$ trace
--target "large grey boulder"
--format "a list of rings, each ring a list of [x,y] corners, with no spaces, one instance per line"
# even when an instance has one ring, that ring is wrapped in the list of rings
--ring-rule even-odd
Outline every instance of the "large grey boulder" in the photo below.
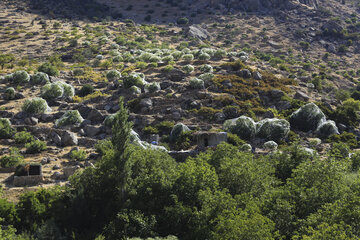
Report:
[[[320,123],[325,121],[326,117],[325,115],[317,105],[313,103],[309,103],[296,110],[290,117],[290,122],[291,126],[297,129],[304,131],[316,130],[318,126]]]
[[[170,140],[173,141],[174,141],[183,133],[190,131],[190,130],[185,124],[181,123],[177,123],[173,128],[170,134]]]
[[[186,31],[186,35],[190,36],[194,38],[200,39],[201,40],[210,39],[211,37],[210,33],[205,29],[199,26],[191,25],[193,26],[189,26],[189,27]]]
[[[65,146],[71,146],[76,145],[78,144],[78,140],[76,135],[75,134],[75,133],[68,131],[64,131],[62,138],[62,145]]]
[[[321,122],[317,128],[317,130],[316,131],[319,136],[319,137],[326,138],[330,137],[330,136],[335,134],[339,134],[339,131],[334,121],[328,120],[327,121]]]
[[[286,138],[290,130],[290,123],[287,121],[283,119],[271,118],[273,119],[266,119],[259,121],[256,125],[256,136],[266,140],[280,141],[282,139]]]
[[[241,117],[233,119],[226,120],[223,126],[224,130],[231,133],[236,134],[240,137],[244,139],[250,139],[254,137],[256,132],[256,124],[252,118],[244,116],[241,116]]]

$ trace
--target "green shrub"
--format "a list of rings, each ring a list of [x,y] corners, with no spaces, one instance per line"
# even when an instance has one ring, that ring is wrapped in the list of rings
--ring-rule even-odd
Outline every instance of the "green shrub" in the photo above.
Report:
[[[343,104],[337,107],[336,110],[331,117],[338,123],[342,123],[346,125],[355,127],[357,126],[360,119],[359,113],[360,109],[360,101],[350,98],[343,102]]]
[[[337,135],[333,135],[328,138],[327,141],[327,142],[332,143],[345,143],[351,148],[357,148],[358,146],[358,142],[355,134],[347,132],[343,132],[343,133]]]
[[[59,71],[56,66],[55,66],[48,62],[45,63],[40,66],[39,65],[38,71],[41,72],[48,74],[50,76],[57,76],[59,75]]]
[[[36,74],[32,75],[31,80],[32,83],[35,84],[45,84],[49,83],[50,80],[48,74],[47,74],[43,72],[37,72]]]
[[[355,152],[351,157],[351,170],[353,171],[357,171],[355,172],[359,171],[360,167],[360,152]]]
[[[173,70],[174,68],[174,66],[170,65],[168,65],[164,67],[163,70],[163,71],[167,73]]]
[[[123,76],[122,78],[123,82],[125,88],[129,88],[133,86],[143,87],[146,83],[145,79],[145,75],[141,73],[131,72],[133,73],[128,74],[127,76]]]
[[[93,86],[89,84],[86,84],[82,86],[78,94],[80,97],[84,97],[94,92],[94,88]]]
[[[75,95],[75,91],[73,86],[70,84],[64,83],[66,82],[59,81],[59,82],[63,88],[64,90],[63,95],[61,96],[66,97],[73,97]]]
[[[209,72],[210,73],[205,73],[201,74],[198,78],[204,81],[210,82],[208,81],[210,81],[214,78],[214,74]]]
[[[228,143],[233,145],[237,147],[239,147],[247,143],[238,136],[238,135],[230,133],[227,133],[227,141]]]
[[[187,131],[189,132],[181,132],[179,136],[176,138],[175,145],[175,149],[179,151],[182,150],[186,150],[190,148],[193,140],[193,132],[191,131]]]
[[[205,65],[200,66],[200,71],[202,71],[204,73],[209,73],[213,72],[213,67],[210,65],[209,64],[205,64]]]
[[[20,131],[22,132],[17,132],[14,136],[13,138],[17,144],[24,144],[30,142],[34,140],[34,138],[31,133],[24,131]]]
[[[182,58],[185,62],[189,63],[194,60],[194,55],[192,54],[187,54],[183,55],[183,58]]]
[[[46,142],[38,140],[36,140],[25,144],[26,152],[27,153],[32,154],[36,153],[40,153],[42,151],[46,150],[47,147]]]
[[[132,86],[131,88],[130,86],[130,91],[134,94],[141,94],[141,89],[140,88],[136,86]]]
[[[10,150],[10,154],[2,157],[0,159],[0,166],[4,168],[17,166],[18,165],[24,162],[24,157],[22,156],[17,148],[11,148]]]
[[[144,89],[146,93],[148,92],[153,93],[161,90],[160,83],[156,82],[151,82],[153,83],[149,83],[145,85]]]
[[[185,17],[182,17],[177,19],[177,24],[181,25],[185,25],[189,23],[189,19]]]
[[[148,126],[144,127],[143,130],[144,134],[157,134],[159,131],[156,127]]]
[[[182,70],[189,74],[190,73],[194,71],[194,66],[193,66],[189,64],[188,64],[184,66],[183,65]]]
[[[14,130],[11,126],[11,123],[9,119],[5,118],[0,118],[0,139],[4,139],[11,138],[15,133],[15,128]]]
[[[202,89],[206,88],[204,86],[204,81],[200,79],[193,77],[195,78],[191,78],[189,82],[190,88],[195,89]]]
[[[75,150],[71,151],[70,158],[75,161],[83,161],[87,158],[87,154],[84,150],[80,149],[81,150]]]
[[[120,80],[121,78],[121,73],[119,71],[115,70],[111,70],[106,73],[106,77],[109,81],[113,81]]]
[[[30,76],[26,71],[22,70],[18,71],[17,71],[14,73],[12,75],[11,81],[15,83],[20,84],[28,83],[30,80]]]
[[[159,123],[154,126],[162,133],[165,134],[170,134],[170,133],[174,126],[175,125],[173,121],[163,121]]]
[[[112,115],[108,115],[105,119],[103,123],[104,125],[105,126],[111,128],[112,128],[112,127],[114,123],[115,118],[115,114],[110,114]]]
[[[10,87],[6,89],[4,94],[4,98],[7,100],[11,100],[15,99],[16,95],[15,89],[12,87]]]
[[[32,99],[26,99],[22,107],[22,111],[23,111],[30,114],[41,114],[51,110],[46,102],[47,101],[41,98],[34,98]]]
[[[54,100],[63,96],[64,92],[64,90],[63,86],[60,82],[56,82],[54,83],[50,83],[43,86],[40,93],[41,97],[47,100]]]
[[[202,61],[207,61],[211,59],[211,56],[209,54],[205,53],[200,53],[198,57],[199,60]]]
[[[55,125],[59,127],[62,126],[70,125],[79,124],[84,120],[80,114],[78,110],[68,110],[68,111],[64,113],[62,117],[57,120],[56,119]]]

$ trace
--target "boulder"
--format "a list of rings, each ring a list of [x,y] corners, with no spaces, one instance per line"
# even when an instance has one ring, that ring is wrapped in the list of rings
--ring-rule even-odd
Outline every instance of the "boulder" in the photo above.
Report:
[[[99,123],[103,122],[105,118],[103,114],[98,110],[94,108],[92,109],[91,109],[87,116],[87,119],[91,121],[93,123]]]
[[[184,80],[186,76],[185,72],[182,71],[182,70],[174,68],[174,69],[171,70],[167,75],[168,78],[172,81],[178,82]]]
[[[100,133],[101,131],[102,130],[98,127],[90,125],[88,125],[84,127],[84,129],[86,136],[90,137],[94,137]]]
[[[317,105],[313,103],[308,103],[297,110],[293,113],[291,114],[290,118],[290,122],[291,126],[297,129],[304,131],[316,130],[318,126],[320,123],[325,121],[325,115]]]
[[[279,119],[274,118],[270,119],[266,119],[259,121],[256,125],[256,136],[262,138],[266,140],[280,141],[282,139],[286,138],[290,130],[290,123],[283,119]]]
[[[303,92],[301,91],[297,91],[295,95],[294,94],[294,99],[296,99],[307,102],[308,100],[309,102],[310,97]]]
[[[254,74],[254,76],[253,76],[255,80],[262,80],[262,76],[260,72],[256,71]]]
[[[64,131],[62,138],[62,145],[65,146],[71,146],[76,145],[78,144],[78,140],[76,135],[72,132],[68,131]]]
[[[62,140],[60,136],[54,131],[53,130],[50,134],[50,138],[57,146],[61,146],[62,142]]]
[[[241,69],[239,73],[241,77],[246,78],[251,78],[252,75],[250,71],[251,70],[245,69],[242,70]]]
[[[170,134],[170,139],[171,141],[175,141],[180,135],[180,134],[190,131],[190,130],[185,124],[181,123],[177,123],[173,128]]]
[[[189,26],[189,27],[186,31],[186,35],[190,36],[194,38],[200,39],[201,40],[210,39],[211,37],[210,33],[205,29],[199,26],[191,25],[193,26]]]
[[[250,139],[254,137],[256,132],[256,125],[253,119],[249,117],[243,116],[241,116],[241,117],[233,119],[226,120],[223,126],[224,130],[238,135],[240,137],[244,139]]]
[[[320,136],[318,137],[326,138],[330,137],[330,136],[335,134],[339,134],[339,131],[334,121],[328,120],[327,121],[321,122],[318,126],[316,130],[316,133]]]

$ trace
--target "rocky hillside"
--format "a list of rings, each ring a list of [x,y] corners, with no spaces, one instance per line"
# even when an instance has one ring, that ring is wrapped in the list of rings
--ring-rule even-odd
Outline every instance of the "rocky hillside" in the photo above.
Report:
[[[97,142],[111,136],[111,118],[117,111],[119,98],[124,97],[133,125],[135,141],[144,147],[161,148],[169,151],[188,150],[189,154],[195,154],[210,144],[202,142],[206,132],[216,139],[223,139],[219,131],[228,131],[228,142],[263,153],[269,151],[264,142],[275,141],[273,145],[286,145],[299,138],[306,147],[316,138],[319,151],[325,151],[329,146],[331,135],[343,133],[356,142],[359,96],[356,87],[359,75],[359,56],[358,52],[359,20],[354,3],[342,3],[334,0],[324,1],[169,1],[129,2],[121,1],[53,1],[49,0],[25,1],[2,1],[0,10],[1,56],[1,117],[10,120],[8,132],[1,137],[1,155],[11,155],[15,150],[10,146],[17,146],[19,155],[24,155],[26,162],[42,163],[46,184],[65,183],[67,167],[84,167],[95,163],[99,156],[94,147]],[[295,111],[300,111],[299,120],[291,117]],[[25,140],[15,140],[25,134],[32,136]],[[80,154],[85,163],[78,160],[72,153]],[[32,143],[36,149],[35,154],[28,150]],[[311,126],[307,128],[300,126],[303,122]],[[250,117],[235,121],[240,116]],[[7,183],[10,190],[14,185]],[[38,102],[40,97],[46,102]],[[5,130],[8,123],[4,120]]]

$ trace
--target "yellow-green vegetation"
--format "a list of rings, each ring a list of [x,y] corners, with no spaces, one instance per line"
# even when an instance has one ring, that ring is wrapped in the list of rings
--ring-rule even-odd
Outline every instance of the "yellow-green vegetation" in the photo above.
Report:
[[[92,99],[99,97],[106,97],[110,95],[108,94],[103,93],[100,91],[96,91],[83,97],[75,96],[73,97],[73,101],[78,102],[78,103],[86,101]]]

